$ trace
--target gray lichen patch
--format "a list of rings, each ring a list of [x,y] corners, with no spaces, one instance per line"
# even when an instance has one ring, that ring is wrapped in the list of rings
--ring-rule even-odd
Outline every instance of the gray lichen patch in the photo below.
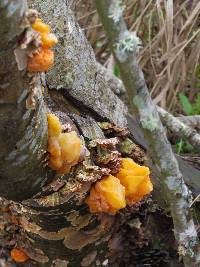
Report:
[[[151,132],[153,132],[160,129],[161,123],[157,113],[154,107],[148,102],[147,104],[146,101],[142,95],[135,95],[133,99],[133,103],[135,104],[138,109],[140,113],[140,121],[142,125],[143,128],[148,130]],[[147,107],[148,104],[148,109]]]
[[[114,3],[113,1],[109,7],[108,16],[108,17],[112,19],[115,23],[118,23],[120,20],[122,16],[123,12],[125,8],[125,6],[121,0],[116,0]]]
[[[137,53],[138,52],[141,45],[141,41],[140,40],[136,34],[136,32],[133,32],[125,31],[119,40],[114,46],[115,53],[117,58],[120,62],[125,62],[127,59],[129,54],[135,52],[133,53]]]

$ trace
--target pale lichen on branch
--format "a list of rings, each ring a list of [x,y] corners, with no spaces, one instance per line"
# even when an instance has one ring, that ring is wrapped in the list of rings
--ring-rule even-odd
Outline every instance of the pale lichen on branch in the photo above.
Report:
[[[127,28],[122,16],[122,11],[120,19],[119,16],[116,23],[111,17],[110,19],[110,7],[114,8],[114,4],[118,9],[118,4],[113,0],[95,0],[96,7],[101,19],[113,52],[115,58],[120,70],[121,77],[129,97],[130,101],[131,111],[134,112],[141,124],[145,138],[148,144],[148,150],[151,157],[160,171],[159,179],[161,184],[162,189],[165,194],[166,200],[170,206],[172,218],[173,218],[175,236],[178,244],[182,249],[180,254],[183,258],[184,263],[186,267],[199,266],[200,262],[200,257],[198,249],[199,243],[197,232],[195,228],[195,223],[192,216],[190,208],[191,198],[191,193],[184,181],[181,173],[179,169],[178,163],[174,155],[170,144],[167,139],[165,131],[159,118],[159,116],[155,106],[152,101],[145,81],[143,73],[139,66],[136,54],[139,44],[137,38],[129,40],[135,43],[128,42],[128,47],[124,44],[123,37],[124,32],[127,32]],[[116,46],[120,47],[118,44],[121,39],[124,46],[117,50]],[[192,231],[188,231],[188,224],[190,224]],[[135,49],[135,51],[130,51],[129,49]]]
[[[125,8],[125,6],[122,2],[121,0],[116,0],[116,3],[115,4],[111,4],[109,8],[109,18],[114,19],[112,20],[116,23],[118,23],[122,15]]]

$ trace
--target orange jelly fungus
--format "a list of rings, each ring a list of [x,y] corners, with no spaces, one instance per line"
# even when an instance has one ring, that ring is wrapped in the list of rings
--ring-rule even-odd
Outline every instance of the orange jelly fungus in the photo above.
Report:
[[[78,162],[80,156],[82,143],[76,132],[74,131],[67,133],[62,133],[62,126],[60,122],[58,117],[53,114],[49,114],[47,115],[48,123],[48,151],[50,155],[49,163],[49,167],[55,170],[59,173],[65,174],[69,172],[72,166],[76,165]]]
[[[86,201],[90,209],[90,212],[94,213],[99,212],[104,212],[109,213],[113,215],[115,215],[117,211],[125,207],[126,206],[125,193],[125,189],[123,185],[121,185],[119,179],[111,175],[110,175],[106,177],[105,177],[101,180],[95,183],[95,185],[91,187],[90,194],[87,198]]]
[[[43,33],[45,34],[41,34],[42,47],[46,48],[50,48],[54,46],[54,45],[58,43],[58,40],[56,36],[52,33]]]
[[[29,258],[25,252],[18,248],[13,248],[11,251],[11,257],[15,262],[20,263],[26,262]]]
[[[123,158],[122,161],[122,166],[116,176],[120,181],[121,183],[125,188],[126,200],[128,205],[131,205],[141,200],[144,196],[148,194],[153,190],[153,186],[152,184],[149,176],[150,172],[148,167],[137,165],[132,159],[128,158]]]
[[[27,70],[30,72],[43,72],[48,71],[53,64],[54,62],[54,52],[49,49],[50,48],[57,44],[58,40],[56,36],[52,33],[50,33],[50,29],[49,25],[46,24],[40,19],[38,17],[32,25],[32,28],[41,34],[41,48],[31,57],[29,57],[27,65]]]
[[[48,71],[53,64],[54,62],[54,52],[48,49],[40,49],[40,51],[39,52],[34,54],[33,56],[29,58],[27,65],[27,70],[30,72],[44,72]]]

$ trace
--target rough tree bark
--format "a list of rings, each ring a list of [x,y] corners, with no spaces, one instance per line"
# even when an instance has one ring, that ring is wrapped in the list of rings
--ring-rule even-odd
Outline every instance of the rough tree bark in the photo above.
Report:
[[[108,257],[112,252],[116,239],[112,234],[119,229],[120,221],[120,216],[110,216],[105,214],[95,215],[90,214],[84,200],[91,184],[108,172],[108,168],[101,168],[95,164],[91,154],[68,175],[57,175],[46,167],[47,156],[46,152],[47,138],[47,126],[46,113],[50,111],[56,113],[63,123],[67,123],[82,135],[87,147],[94,139],[108,139],[106,132],[102,130],[97,122],[110,122],[116,124],[117,128],[110,125],[112,137],[123,135],[124,129],[119,127],[127,126],[127,120],[133,122],[130,117],[126,118],[127,110],[123,103],[114,95],[96,62],[93,51],[75,20],[70,7],[70,1],[59,0],[47,1],[29,1],[29,5],[40,11],[45,21],[50,24],[60,40],[55,50],[56,54],[56,60],[54,68],[48,73],[46,77],[37,75],[31,76],[24,71],[19,70],[15,54],[15,50],[24,33],[26,26],[24,18],[27,7],[25,0],[7,0],[0,3],[0,96],[0,195],[12,201],[9,204],[10,213],[14,216],[18,229],[14,236],[16,245],[26,251],[30,258],[35,260],[38,266],[111,266]],[[143,138],[136,122],[130,137],[135,143],[129,140],[131,151],[136,161],[142,162],[145,158],[142,142]],[[34,105],[29,105],[30,101],[34,103]],[[43,95],[42,85],[45,91]],[[123,245],[118,241],[119,246]],[[141,146],[136,145],[141,142]],[[6,201],[2,200],[2,205]]]

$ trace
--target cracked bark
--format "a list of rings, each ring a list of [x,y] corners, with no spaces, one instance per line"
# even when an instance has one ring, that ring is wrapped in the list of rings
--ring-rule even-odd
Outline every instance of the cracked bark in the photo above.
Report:
[[[107,260],[108,252],[108,240],[114,229],[116,218],[105,214],[97,216],[89,214],[87,206],[83,203],[85,196],[92,182],[104,174],[89,161],[89,169],[84,170],[83,165],[79,166],[68,175],[59,176],[45,167],[47,131],[46,112],[50,110],[56,113],[78,130],[86,142],[99,138],[105,138],[104,134],[98,125],[96,119],[110,121],[122,126],[127,124],[126,109],[122,102],[113,94],[104,78],[104,73],[99,73],[92,50],[76,22],[70,9],[68,1],[30,1],[41,13],[45,21],[52,25],[59,38],[59,44],[56,50],[57,57],[55,67],[47,74],[46,85],[42,79],[44,86],[55,90],[45,91],[45,98],[43,95],[39,76],[30,77],[23,71],[18,70],[14,53],[18,37],[24,30],[20,27],[23,16],[26,10],[26,1],[17,0],[14,4],[11,0],[0,3],[0,34],[5,37],[0,40],[1,55],[0,60],[0,104],[1,116],[0,143],[1,147],[0,154],[0,196],[4,196],[9,199],[17,201],[10,204],[11,213],[17,218],[20,235],[16,234],[16,244],[25,250],[31,259],[37,260],[37,266],[93,266],[96,262],[101,264]],[[28,109],[25,102],[32,92],[33,88],[38,87],[34,96],[36,102],[35,109]],[[133,131],[133,136],[139,143],[142,138],[136,122]],[[10,8],[16,11],[10,13]],[[10,18],[6,14],[11,14]]]
[[[160,179],[161,185],[165,194],[166,200],[169,204],[171,213],[173,219],[175,236],[178,243],[178,250],[183,259],[185,266],[198,266],[200,262],[199,242],[195,226],[190,209],[191,197],[191,193],[184,182],[183,177],[179,169],[178,163],[173,153],[167,138],[156,108],[152,101],[145,82],[143,73],[139,67],[136,57],[138,42],[137,38],[128,31],[122,16],[123,12],[122,5],[120,1],[109,0],[95,1],[96,7],[107,35],[113,53],[120,70],[122,80],[129,96],[133,112],[135,112],[140,122],[145,138],[148,143],[149,153],[153,161],[159,169],[160,173]]]

